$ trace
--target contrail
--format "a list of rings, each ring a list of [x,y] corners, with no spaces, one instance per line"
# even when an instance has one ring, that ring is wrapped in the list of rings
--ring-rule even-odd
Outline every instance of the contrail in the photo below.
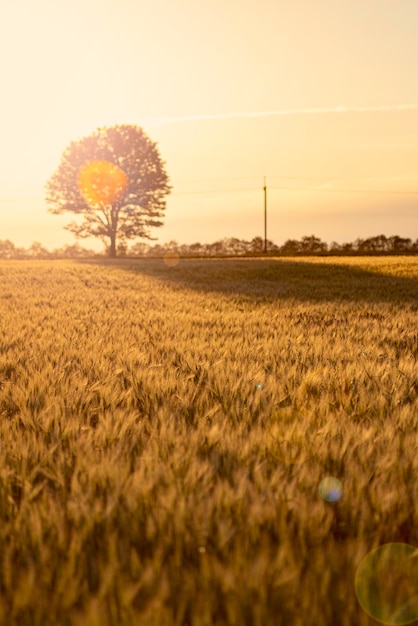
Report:
[[[418,111],[418,104],[401,104],[397,105],[384,105],[360,107],[349,107],[342,105],[334,107],[281,109],[276,110],[253,112],[247,112],[241,111],[228,113],[210,114],[202,114],[171,117],[152,118],[151,121],[157,124],[169,124],[179,122],[196,121],[215,120],[239,118],[255,118],[280,116],[303,115],[328,114],[356,113],[379,112],[389,112]]]

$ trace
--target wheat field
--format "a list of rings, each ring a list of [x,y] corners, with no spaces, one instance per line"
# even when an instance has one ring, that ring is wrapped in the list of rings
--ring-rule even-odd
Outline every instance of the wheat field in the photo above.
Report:
[[[373,550],[386,544],[418,546],[418,257],[378,257],[374,258],[236,259],[181,259],[177,265],[158,259],[75,261],[3,261],[0,270],[0,626],[369,626],[381,623],[404,624],[418,618],[418,561],[415,550],[408,580],[394,593],[390,572],[385,577],[385,593],[359,568]],[[403,555],[395,549],[391,572]]]

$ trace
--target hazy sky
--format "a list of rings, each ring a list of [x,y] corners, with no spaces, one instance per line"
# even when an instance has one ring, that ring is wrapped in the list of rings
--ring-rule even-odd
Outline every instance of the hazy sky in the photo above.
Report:
[[[73,217],[49,215],[44,202],[44,185],[57,166],[67,144],[101,127],[120,123],[139,124],[158,146],[174,189],[167,203],[165,226],[152,232],[160,241],[207,242],[230,235],[248,239],[263,234],[263,176],[268,178],[268,237],[279,243],[313,233],[326,241],[348,241],[380,233],[418,238],[418,0],[152,0],[35,0],[13,0],[0,8],[1,109],[0,126],[0,237],[26,247],[36,240],[51,248],[75,241],[73,236],[62,228]],[[94,248],[93,239],[80,243]]]

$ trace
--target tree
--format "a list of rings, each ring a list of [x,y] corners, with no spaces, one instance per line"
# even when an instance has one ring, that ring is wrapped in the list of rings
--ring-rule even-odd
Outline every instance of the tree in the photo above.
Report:
[[[262,252],[264,249],[264,241],[261,236],[256,236],[251,240],[250,244],[250,248],[251,252]]]
[[[199,242],[195,242],[197,243],[189,244],[187,252],[186,250],[182,250],[183,255],[184,254],[196,254],[194,255],[200,254],[204,254],[205,252],[205,246]]]
[[[117,125],[110,128],[103,127],[79,141],[71,142],[64,152],[57,170],[46,184],[46,201],[52,214],[71,212],[83,218],[81,222],[73,222],[65,227],[80,238],[97,237],[108,243],[109,257],[116,257],[118,238],[124,243],[127,239],[142,238],[153,239],[148,231],[152,227],[159,227],[166,207],[165,198],[170,192],[167,175],[156,146],[139,127],[131,125]]]
[[[52,256],[51,254],[40,242],[34,241],[31,245],[26,252],[29,257],[32,258],[44,259]]]
[[[71,245],[66,243],[63,247],[55,249],[52,253],[53,258],[74,258],[91,257],[96,254],[94,251],[84,248],[77,242],[77,243]]]
[[[220,255],[225,253],[223,240],[219,240],[211,244],[208,244],[207,249],[210,256],[215,256]]]
[[[327,243],[323,242],[317,237],[312,235],[310,236],[304,236],[300,243],[301,251],[304,253],[319,253],[327,251]]]
[[[298,240],[288,239],[280,248],[280,253],[284,255],[288,255],[291,256],[299,254],[301,250],[301,244]]]
[[[0,258],[10,259],[15,258],[18,256],[18,251],[14,243],[9,240],[1,240],[0,243]]]
[[[225,245],[228,253],[230,254],[239,255],[244,254],[248,251],[250,246],[250,242],[233,237],[231,237],[225,240]]]
[[[407,252],[412,250],[412,242],[410,238],[405,238],[398,236],[392,236],[388,238],[389,250],[395,253],[403,252]]]
[[[131,246],[128,251],[129,256],[144,256],[148,251],[150,247],[149,244],[143,243],[145,242],[137,242]]]

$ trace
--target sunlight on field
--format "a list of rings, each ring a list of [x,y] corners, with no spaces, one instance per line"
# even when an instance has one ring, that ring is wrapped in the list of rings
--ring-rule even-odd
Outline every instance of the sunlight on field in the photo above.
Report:
[[[371,626],[371,619],[403,619],[415,614],[416,569],[411,568],[407,589],[397,596],[398,577],[373,578],[374,550],[386,544],[418,545],[418,466],[417,441],[418,380],[418,258],[201,260],[159,259],[100,261],[0,262],[0,443],[0,624],[133,625],[210,625],[215,624]],[[391,563],[398,568],[407,553],[391,551]]]

